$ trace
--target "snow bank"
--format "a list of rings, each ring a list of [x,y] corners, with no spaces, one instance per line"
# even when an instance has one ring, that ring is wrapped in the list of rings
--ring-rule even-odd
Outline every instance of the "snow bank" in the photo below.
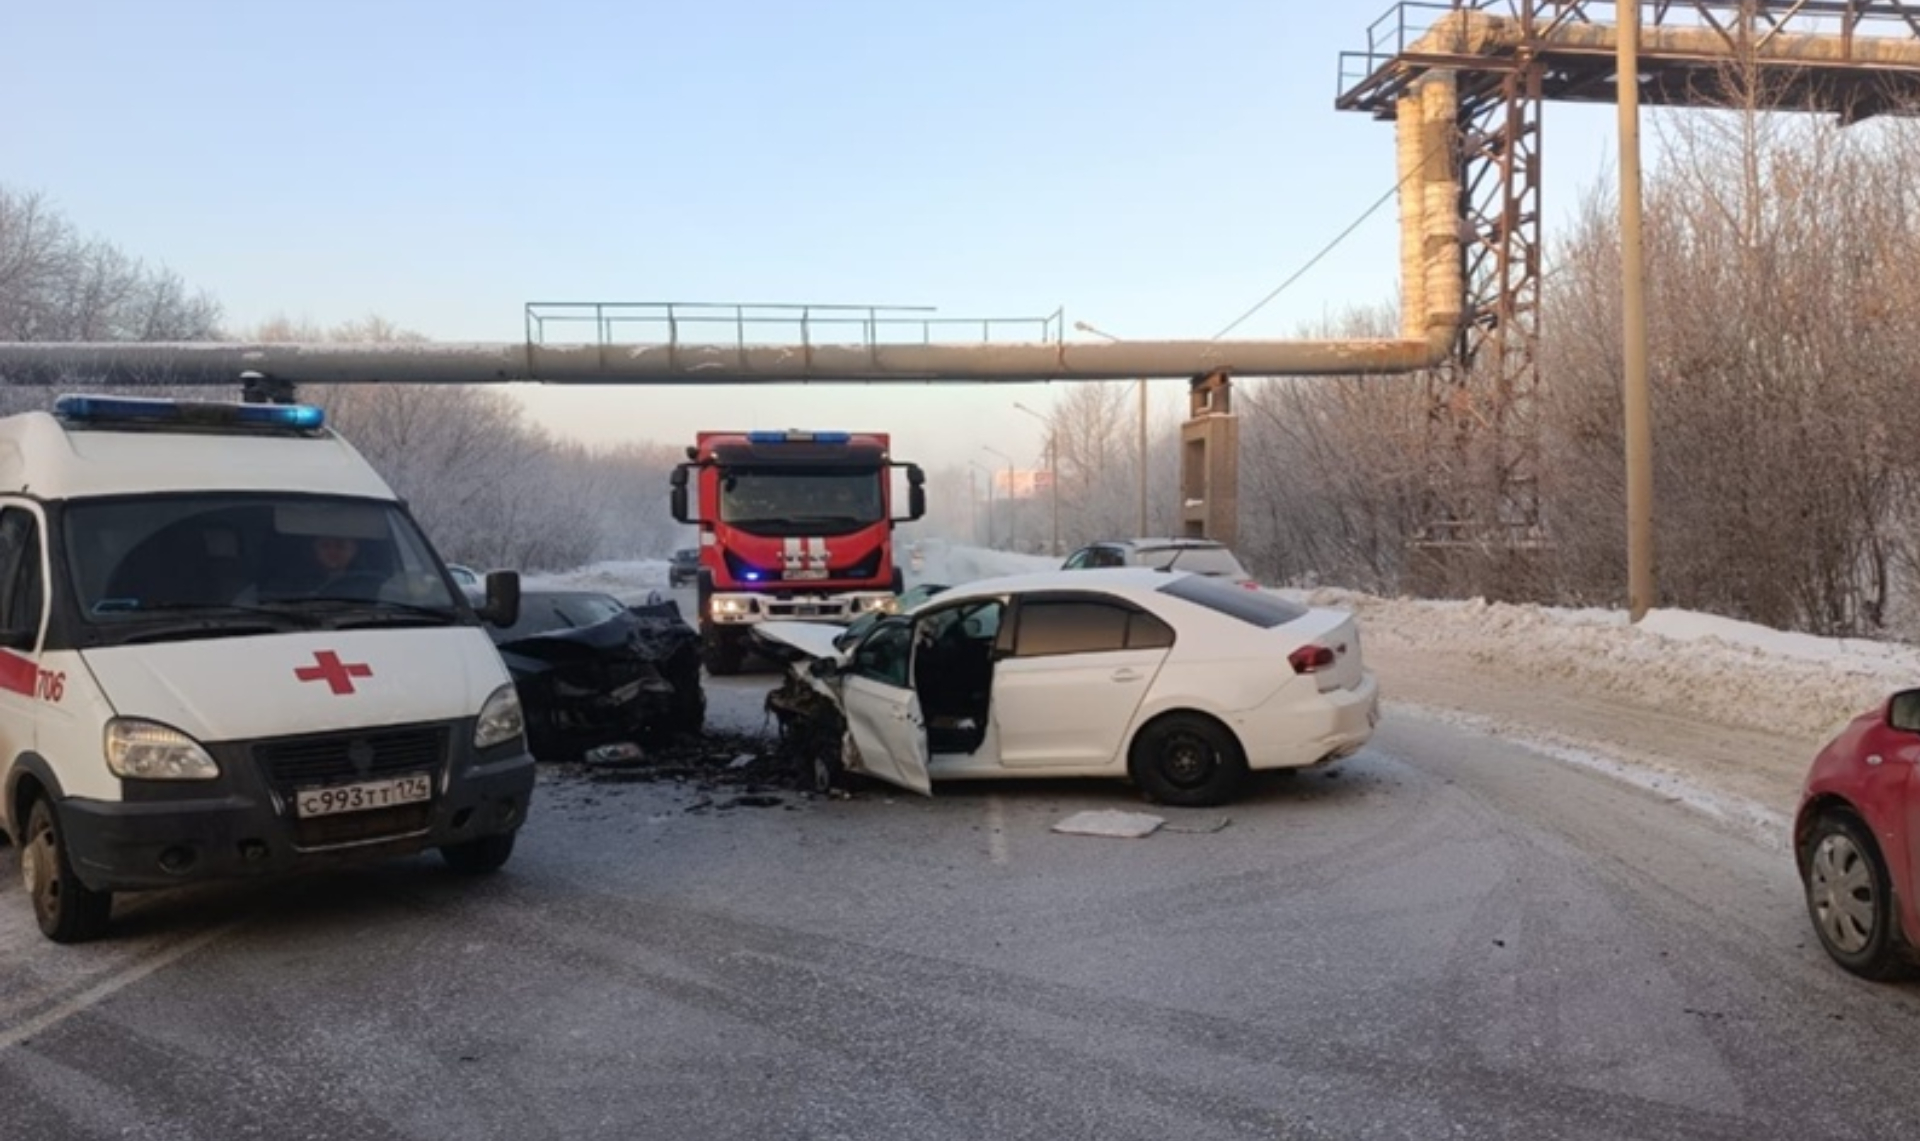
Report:
[[[1675,610],[1656,610],[1635,626],[1620,611],[1564,610],[1527,605],[1373,598],[1348,592],[1320,591],[1303,595],[1312,604],[1342,606],[1356,611],[1370,645],[1467,658],[1503,674],[1556,679],[1578,689],[1600,691],[1651,708],[1722,724],[1743,726],[1806,741],[1824,740],[1855,714],[1883,700],[1888,693],[1920,682],[1920,651],[1901,645],[1854,639],[1829,639],[1772,630],[1711,615]]]

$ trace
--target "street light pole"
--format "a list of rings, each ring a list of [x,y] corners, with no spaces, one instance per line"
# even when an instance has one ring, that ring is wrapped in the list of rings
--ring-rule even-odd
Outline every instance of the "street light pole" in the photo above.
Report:
[[[968,528],[969,534],[974,542],[978,542],[979,534],[979,529],[977,517],[977,507],[978,491],[977,478],[974,472],[969,470],[969,496],[967,502]]]
[[[968,460],[969,466],[987,475],[987,501],[985,545],[991,549],[993,545],[994,489],[993,472],[974,461]]]
[[[1005,453],[988,446],[982,446],[982,450],[992,453],[1006,461],[1008,488],[1008,513],[1009,517],[1008,548],[1017,551],[1017,515],[1014,503],[1014,460]]]
[[[1148,524],[1148,392],[1145,378],[1140,378],[1136,381],[1138,392],[1138,476],[1137,537],[1146,537]],[[1076,321],[1075,329],[1114,342],[1121,342],[1123,338],[1112,335],[1084,322]]]
[[[1057,433],[1051,420],[1018,402],[1014,403],[1015,408],[1042,421],[1047,429],[1046,445],[1050,490],[1051,523],[1050,552],[1056,556],[1061,555],[1059,504],[1059,475],[1057,465]]]

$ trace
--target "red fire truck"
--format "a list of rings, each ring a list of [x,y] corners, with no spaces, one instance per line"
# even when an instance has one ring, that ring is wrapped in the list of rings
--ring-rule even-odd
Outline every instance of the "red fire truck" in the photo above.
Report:
[[[845,622],[865,612],[891,605],[903,585],[893,552],[893,525],[921,518],[925,510],[924,477],[919,466],[891,459],[887,434],[814,431],[701,432],[672,476],[671,503],[674,519],[699,525],[698,613],[706,666],[715,675],[738,672],[748,649],[749,625],[772,618]],[[905,469],[909,511],[899,518],[892,514],[892,470]],[[698,502],[690,502],[690,481]]]

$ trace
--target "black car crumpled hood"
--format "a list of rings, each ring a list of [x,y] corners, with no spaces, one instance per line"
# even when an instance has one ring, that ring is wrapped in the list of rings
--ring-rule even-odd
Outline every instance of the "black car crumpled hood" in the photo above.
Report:
[[[591,626],[557,628],[513,638],[497,638],[495,648],[510,673],[524,712],[530,749],[542,760],[564,760],[604,743],[635,741],[652,734],[700,730],[705,706],[700,677],[699,635],[670,603],[629,607]]]
[[[571,664],[590,658],[631,655],[643,661],[660,664],[698,636],[669,604],[664,604],[668,613],[658,613],[659,607],[633,606],[620,615],[593,626],[553,630],[495,644],[503,655],[514,655],[550,665]]]

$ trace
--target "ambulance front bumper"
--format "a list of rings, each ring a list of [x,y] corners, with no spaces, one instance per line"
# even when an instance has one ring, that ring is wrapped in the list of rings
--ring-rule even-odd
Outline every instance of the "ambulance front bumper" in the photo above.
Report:
[[[78,879],[96,891],[124,891],[297,871],[399,856],[516,830],[525,821],[536,776],[534,760],[521,743],[480,756],[461,748],[438,770],[421,770],[432,782],[427,800],[303,817],[296,808],[299,798],[257,766],[239,760],[240,746],[212,747],[223,775],[211,783],[125,782],[126,799],[117,802],[68,797],[58,803],[60,826]]]

